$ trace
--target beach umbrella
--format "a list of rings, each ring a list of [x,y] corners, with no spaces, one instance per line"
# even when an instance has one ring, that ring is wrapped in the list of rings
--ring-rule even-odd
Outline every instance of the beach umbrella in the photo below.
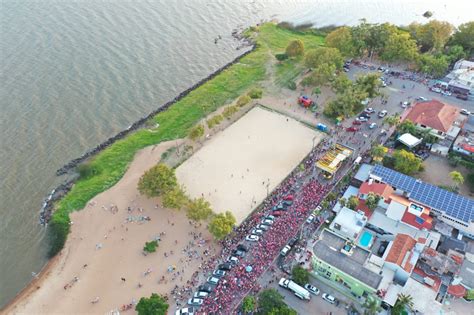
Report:
[[[249,265],[245,267],[246,272],[251,272],[253,270],[252,266]]]

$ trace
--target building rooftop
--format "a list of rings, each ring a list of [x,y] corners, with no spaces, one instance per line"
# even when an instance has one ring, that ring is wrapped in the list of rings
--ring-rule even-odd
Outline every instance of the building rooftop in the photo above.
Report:
[[[440,275],[447,274],[449,273],[453,275],[459,274],[462,263],[464,258],[461,254],[451,251],[446,255],[442,254],[431,248],[426,248],[421,254],[420,259],[434,272]],[[430,273],[426,269],[425,272]]]
[[[361,165],[356,174],[354,177],[355,179],[361,181],[359,182],[364,182],[368,180],[370,172],[373,167],[372,165],[364,163],[364,164]]]
[[[436,301],[437,292],[417,281],[409,277],[400,294],[408,295],[412,296],[414,305],[413,309],[420,312],[424,314],[441,314],[441,309],[442,305]]]
[[[449,250],[454,250],[463,253],[466,251],[466,244],[464,241],[451,237],[445,237],[440,244],[437,249],[440,253],[447,254]]]
[[[378,183],[367,181],[369,182],[364,182],[359,189],[359,193],[364,195],[369,193],[372,192],[378,195],[383,197],[385,200],[388,199],[393,192],[393,188],[391,186],[384,183]]]
[[[352,155],[353,149],[338,143],[334,147],[329,150],[316,162],[316,166],[321,169],[332,175],[332,174],[336,173],[344,161]]]
[[[415,264],[412,260],[413,252],[417,241],[410,236],[406,234],[398,234],[392,243],[387,256],[386,255],[385,261],[388,262],[393,263],[403,268],[406,272],[411,272]]]
[[[474,289],[474,255],[470,255],[468,254],[467,253],[466,258],[463,262],[459,275],[462,279],[462,284],[471,289]]]
[[[401,221],[414,227],[418,229],[422,229],[431,230],[433,226],[432,222],[433,218],[428,215],[424,213],[423,213],[419,216],[417,216],[413,214],[408,211],[405,211],[405,212],[401,220]]]
[[[417,124],[423,125],[433,129],[441,131],[446,132],[450,129],[458,115],[459,111],[455,106],[448,105],[436,100],[432,100],[430,101],[420,102],[415,104],[411,109],[409,113],[405,116],[404,120],[409,120]]]
[[[314,255],[325,262],[334,267],[371,287],[377,289],[383,277],[365,268],[364,265],[371,253],[355,245],[352,245],[352,255],[349,256],[341,252],[341,251],[346,244],[346,240],[327,230],[325,230],[321,233],[320,240],[316,242],[313,248]]]
[[[342,197],[346,199],[347,200],[352,196],[357,196],[358,192],[358,188],[357,188],[353,186],[348,186]],[[332,210],[333,211],[337,213],[338,212],[339,212],[342,207],[338,200]]]
[[[438,211],[443,211],[449,216],[463,222],[468,223],[474,220],[474,200],[468,198],[448,191],[433,185],[426,183],[422,181],[387,168],[381,165],[375,165],[371,172],[372,177],[408,193],[408,198]]]
[[[344,206],[338,213],[331,223],[330,229],[337,233],[349,238],[355,240],[367,222],[367,218],[364,213],[354,211]]]

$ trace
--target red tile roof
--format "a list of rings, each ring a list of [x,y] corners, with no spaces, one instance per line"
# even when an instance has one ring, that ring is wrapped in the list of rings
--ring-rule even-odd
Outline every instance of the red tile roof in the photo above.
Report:
[[[433,226],[432,221],[433,219],[428,215],[424,213],[421,214],[420,218],[420,222],[417,221],[417,216],[408,212],[409,211],[405,211],[405,212],[401,220],[401,221],[410,225],[420,230],[424,228],[428,230],[431,230]],[[423,223],[420,223],[422,219]]]
[[[370,192],[372,192],[383,197],[386,201],[387,200],[393,192],[393,188],[389,185],[382,183],[378,183],[372,182],[374,183],[369,184],[369,182],[363,182],[359,189],[359,193],[362,194],[367,194]]]
[[[433,100],[425,102],[417,103],[413,106],[404,119],[405,120],[409,120],[417,124],[421,124],[439,131],[447,132],[453,124],[459,113],[457,108],[451,105],[448,105],[436,100]]]
[[[365,200],[359,199],[359,203],[356,208],[356,210],[359,210],[364,212],[365,216],[369,219],[370,219],[373,213],[373,211],[368,208],[366,204]]]
[[[420,276],[424,278],[427,277],[433,280],[434,282],[435,283],[431,286],[425,283],[422,284],[432,289],[436,292],[438,292],[441,284],[441,280],[438,276],[426,274],[423,270],[417,267],[416,266],[413,270],[413,273],[415,273]]]
[[[410,272],[413,267],[410,263],[411,252],[417,242],[410,236],[406,234],[397,234],[393,242],[389,252],[385,260],[386,262],[390,262],[396,264],[404,269],[405,271]],[[406,257],[408,254],[410,257]]]
[[[449,285],[447,293],[455,297],[460,298],[464,297],[465,293],[466,293],[466,289],[464,286],[460,285]]]

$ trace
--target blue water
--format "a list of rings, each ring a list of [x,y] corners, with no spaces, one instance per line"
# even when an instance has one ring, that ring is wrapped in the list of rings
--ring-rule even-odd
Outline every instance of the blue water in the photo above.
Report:
[[[364,247],[368,247],[369,246],[373,236],[372,235],[372,234],[366,231],[365,230],[361,237],[359,241],[359,244]]]
[[[407,24],[413,21],[427,21],[421,15],[427,10],[434,11],[434,18],[445,20],[457,25],[472,19],[469,1],[437,1],[387,0],[382,1],[334,0],[297,1],[293,0],[206,0],[107,1],[93,0],[65,1],[39,0],[0,0],[0,206],[0,307],[9,300],[31,280],[33,272],[38,272],[46,262],[45,230],[38,223],[38,214],[43,199],[60,180],[53,175],[56,169],[121,130],[241,53],[235,49],[240,44],[231,37],[231,31],[273,18],[297,22],[313,22],[318,26],[333,24],[356,24],[362,17],[371,22],[390,22],[398,24]],[[214,40],[219,34],[223,38],[215,45]]]

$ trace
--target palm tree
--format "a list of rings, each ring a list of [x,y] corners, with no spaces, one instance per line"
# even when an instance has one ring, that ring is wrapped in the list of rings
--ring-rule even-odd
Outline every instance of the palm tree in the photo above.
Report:
[[[373,297],[368,297],[363,306],[365,308],[364,313],[364,315],[375,315],[382,310],[382,309],[378,301],[378,300]]]
[[[412,296],[403,294],[399,294],[398,297],[397,301],[394,306],[392,310],[392,314],[395,315],[401,315],[406,308],[412,309],[414,305]]]
[[[400,115],[397,113],[391,116],[387,116],[384,120],[384,123],[386,123],[391,127],[398,125],[400,122]]]
[[[456,171],[453,171],[449,173],[449,174],[452,180],[455,183],[456,187],[457,187],[463,184],[464,182],[464,178],[460,172]]]

